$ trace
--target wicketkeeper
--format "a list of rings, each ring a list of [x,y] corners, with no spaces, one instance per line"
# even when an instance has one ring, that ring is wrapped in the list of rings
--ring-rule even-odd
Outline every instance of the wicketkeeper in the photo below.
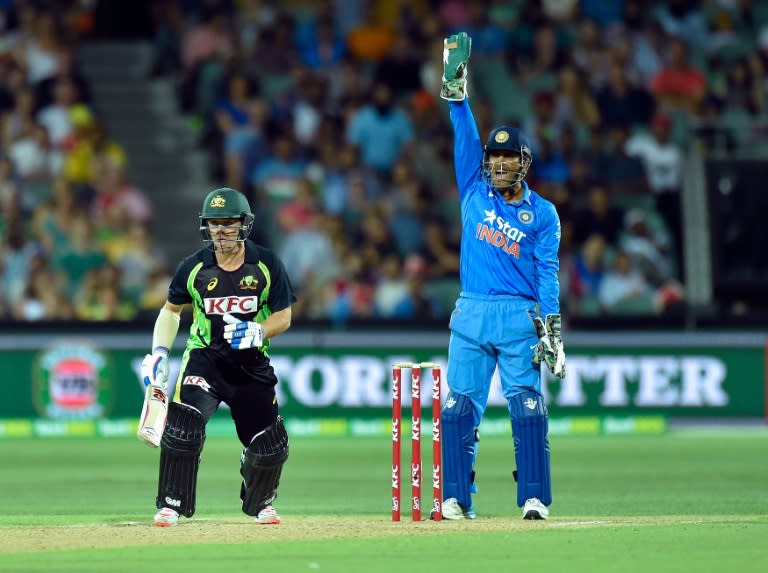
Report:
[[[519,129],[504,124],[493,129],[483,146],[467,100],[467,80],[472,38],[462,32],[444,40],[444,73],[440,97],[448,101],[454,130],[454,157],[463,228],[460,270],[461,292],[451,317],[447,382],[450,391],[443,408],[444,517],[448,519],[475,518],[471,495],[476,491],[474,465],[477,452],[478,428],[486,408],[492,375],[498,366],[504,395],[508,402],[514,439],[518,503],[525,519],[546,519],[551,502],[550,467],[547,411],[541,393],[540,362],[544,361],[556,377],[565,376],[565,356],[562,343],[558,285],[560,222],[554,205],[529,188],[525,179],[533,159],[528,139]]]
[[[272,503],[276,497],[283,465],[288,457],[288,436],[278,409],[274,388],[277,382],[268,354],[271,338],[287,330],[291,321],[291,305],[296,299],[283,264],[273,252],[248,240],[254,218],[246,197],[234,189],[223,188],[212,191],[205,198],[199,218],[204,247],[181,262],[170,285],[168,298],[155,323],[151,354],[147,355],[142,365],[142,374],[147,390],[138,437],[149,445],[161,448],[158,490],[154,523],[159,526],[175,526],[180,515],[190,517],[194,514],[197,475],[207,422],[223,401],[229,405],[238,436],[244,448],[240,460],[242,510],[261,524],[280,524],[280,518]],[[182,361],[182,367],[173,402],[167,399],[168,356],[178,331],[183,305],[193,305],[193,320]]]

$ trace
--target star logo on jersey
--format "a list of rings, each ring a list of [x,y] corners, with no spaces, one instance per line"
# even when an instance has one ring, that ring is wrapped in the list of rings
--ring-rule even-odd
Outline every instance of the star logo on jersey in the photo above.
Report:
[[[206,288],[207,288],[208,291],[211,291],[216,288],[216,287],[218,283],[218,279],[217,277],[213,277],[209,282]]]
[[[487,210],[483,210],[485,216],[482,221],[477,224],[475,235],[476,239],[489,243],[495,247],[500,248],[516,258],[519,258],[520,252],[520,242],[527,236],[526,233],[515,227],[511,223],[495,213],[495,209]]]

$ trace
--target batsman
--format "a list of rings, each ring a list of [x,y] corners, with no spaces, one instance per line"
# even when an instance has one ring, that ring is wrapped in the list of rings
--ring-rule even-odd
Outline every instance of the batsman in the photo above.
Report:
[[[455,520],[476,518],[471,495],[476,492],[474,468],[479,437],[478,428],[486,409],[492,376],[497,367],[511,420],[516,463],[517,501],[524,519],[547,519],[552,501],[547,411],[541,392],[541,364],[543,360],[556,377],[565,376],[565,356],[562,343],[558,275],[559,265],[560,221],[554,205],[531,189],[524,180],[534,159],[526,135],[514,126],[500,125],[492,129],[483,146],[467,97],[467,81],[472,39],[464,32],[445,38],[443,55],[444,69],[440,97],[448,101],[454,132],[454,158],[463,229],[460,257],[461,291],[451,316],[447,380],[449,392],[442,410],[443,432],[444,496],[443,517]]]
[[[191,517],[195,511],[197,475],[206,434],[207,423],[222,401],[229,406],[238,437],[243,446],[240,462],[242,510],[259,524],[280,524],[280,517],[274,506],[283,466],[288,457],[288,435],[278,408],[275,391],[277,379],[269,359],[270,339],[287,330],[291,322],[291,304],[297,300],[283,264],[272,251],[248,240],[254,217],[246,197],[232,188],[221,188],[210,192],[204,200],[199,218],[204,247],[181,261],[170,284],[168,297],[155,322],[151,354],[146,356],[142,365],[142,375],[147,391],[138,434],[140,439],[152,447],[160,447],[160,468],[154,525],[165,527],[177,525],[180,516]],[[167,398],[168,356],[178,332],[181,312],[185,305],[192,305],[193,317],[173,401]]]

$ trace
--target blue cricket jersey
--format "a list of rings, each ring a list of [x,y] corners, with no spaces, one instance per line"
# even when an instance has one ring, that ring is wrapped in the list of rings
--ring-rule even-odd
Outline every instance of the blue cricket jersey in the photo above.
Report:
[[[558,251],[560,240],[560,221],[554,205],[536,193],[523,181],[524,194],[522,200],[516,203],[508,203],[484,178],[482,172],[483,147],[468,101],[450,102],[450,114],[454,129],[454,148],[456,177],[460,197],[463,228],[460,257],[460,278],[462,291],[482,295],[514,295],[537,301],[542,315],[559,313]]]

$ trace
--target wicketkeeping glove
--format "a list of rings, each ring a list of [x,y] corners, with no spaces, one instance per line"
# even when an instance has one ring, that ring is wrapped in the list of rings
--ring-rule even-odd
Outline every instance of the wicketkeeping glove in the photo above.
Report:
[[[224,328],[224,337],[233,349],[240,350],[254,348],[260,348],[263,344],[263,329],[260,323],[252,321],[242,321],[225,312],[223,319],[227,323]]]
[[[147,354],[144,359],[141,366],[141,375],[145,387],[151,385],[159,387],[167,392],[167,385],[169,373],[168,352],[163,350],[156,350],[151,354]]]
[[[449,101],[461,101],[465,99],[467,94],[467,68],[471,50],[471,38],[465,31],[444,39],[443,61],[444,67],[440,97]]]
[[[561,314],[550,314],[546,316],[546,322],[537,316],[531,316],[534,324],[539,341],[534,351],[533,363],[538,364],[543,360],[553,375],[561,379],[565,377],[565,363],[566,359],[562,341],[561,330]]]

